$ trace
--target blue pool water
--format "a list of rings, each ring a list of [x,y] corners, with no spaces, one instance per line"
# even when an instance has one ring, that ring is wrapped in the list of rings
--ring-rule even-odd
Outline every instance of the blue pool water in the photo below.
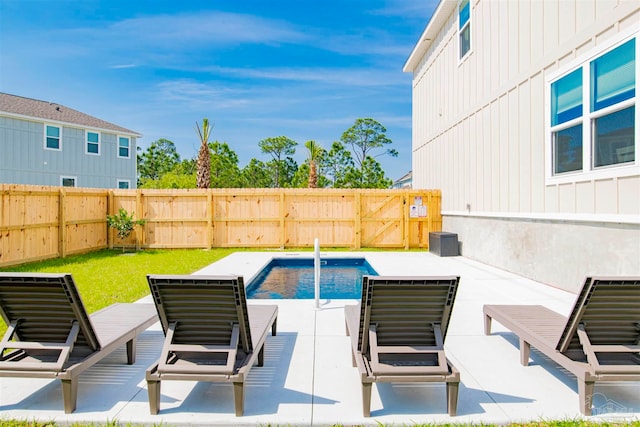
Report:
[[[275,258],[247,285],[247,297],[259,299],[314,299],[314,270],[312,258],[298,259],[289,259]],[[343,258],[321,259],[320,280],[320,299],[361,299],[362,275],[377,275],[377,273],[365,259]]]

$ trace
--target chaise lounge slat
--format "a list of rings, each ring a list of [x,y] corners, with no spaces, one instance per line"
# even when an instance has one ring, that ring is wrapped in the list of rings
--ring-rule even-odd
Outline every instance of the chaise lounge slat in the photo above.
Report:
[[[244,412],[244,385],[247,375],[254,364],[264,365],[264,345],[269,331],[276,336],[278,306],[272,305],[247,305],[243,279],[239,276],[182,276],[148,275],[148,281],[165,335],[165,340],[160,359],[148,369],[146,374],[151,415],[160,411],[161,380],[177,380],[223,382],[232,383],[234,387],[235,415],[240,417]]]
[[[575,302],[570,315],[566,317],[539,305],[487,305],[483,306],[485,334],[490,334],[492,320],[496,320],[519,337],[521,365],[528,366],[531,345],[572,373],[577,377],[580,410],[583,415],[592,415],[591,404],[596,381],[640,381],[640,278],[615,278],[587,278]]]
[[[373,382],[446,382],[448,414],[452,416],[456,415],[458,390],[460,379],[459,372],[446,357],[443,345],[460,277],[402,277],[364,276],[363,281],[362,297],[359,305],[345,305],[346,332],[351,337],[353,365],[359,369],[362,385],[363,415],[370,416],[371,387]]]
[[[62,383],[64,409],[67,414],[73,412],[76,408],[79,375],[121,346],[126,345],[128,365],[135,363],[135,344],[138,335],[158,320],[153,304],[138,304],[116,303],[90,315],[87,314],[72,277],[68,274],[0,273],[0,313],[9,327],[1,343],[0,376],[17,377],[58,378]]]

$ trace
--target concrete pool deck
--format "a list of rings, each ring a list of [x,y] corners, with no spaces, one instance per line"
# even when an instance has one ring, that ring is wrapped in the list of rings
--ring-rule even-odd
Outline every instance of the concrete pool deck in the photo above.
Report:
[[[576,295],[461,257],[440,257],[424,252],[323,252],[322,256],[366,258],[380,275],[459,275],[461,280],[445,345],[448,357],[462,373],[457,417],[446,415],[445,384],[374,384],[370,419],[362,417],[361,388],[357,370],[352,367],[349,338],[345,334],[343,306],[357,300],[320,300],[320,309],[315,309],[313,300],[250,300],[256,304],[279,304],[278,335],[266,339],[265,366],[251,369],[245,392],[245,416],[234,417],[232,385],[218,383],[170,381],[162,382],[161,412],[150,416],[144,375],[146,368],[156,360],[162,347],[163,335],[158,322],[139,337],[136,364],[128,366],[123,348],[80,376],[77,411],[64,415],[60,382],[56,380],[13,378],[0,378],[0,417],[68,423],[117,421],[155,425],[376,425],[410,425],[419,423],[501,423],[582,418],[578,409],[577,384],[573,376],[534,349],[531,355],[532,363],[526,368],[519,364],[518,339],[496,322],[492,336],[483,335],[482,305],[490,303],[521,304],[541,304],[567,316]],[[593,416],[586,419],[619,421],[640,419],[640,382],[596,383]],[[237,252],[193,274],[239,274],[248,282],[274,257],[312,256],[310,253],[273,252]]]

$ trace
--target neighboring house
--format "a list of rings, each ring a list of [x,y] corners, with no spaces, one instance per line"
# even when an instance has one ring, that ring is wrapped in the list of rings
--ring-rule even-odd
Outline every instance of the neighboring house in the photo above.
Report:
[[[413,187],[442,189],[443,230],[458,233],[462,255],[574,292],[580,287],[585,275],[640,275],[640,149],[638,96],[640,37],[640,3],[636,0],[527,1],[441,0],[438,6],[404,66],[404,71],[413,73],[413,126],[412,159]]]
[[[412,173],[410,170],[409,172],[394,182],[391,187],[393,189],[408,189],[412,188]]]
[[[136,139],[140,137],[138,133],[58,104],[8,94],[0,92],[0,183],[102,188],[135,188],[137,173]]]

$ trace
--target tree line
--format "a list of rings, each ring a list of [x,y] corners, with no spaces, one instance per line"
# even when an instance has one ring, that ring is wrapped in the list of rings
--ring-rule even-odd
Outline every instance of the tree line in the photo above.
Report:
[[[196,123],[196,133],[200,140],[200,148],[196,157],[182,160],[173,142],[167,139],[159,139],[151,143],[147,149],[137,154],[138,188],[268,188],[272,187],[295,188],[389,188],[393,181],[387,178],[382,167],[376,158],[382,155],[398,156],[397,150],[387,148],[392,142],[386,135],[386,128],[372,118],[358,118],[353,125],[343,133],[339,141],[334,141],[328,150],[312,139],[304,143],[307,159],[299,165],[293,157],[298,146],[297,142],[285,136],[269,137],[258,142],[259,150],[271,158],[266,162],[253,158],[240,169],[238,155],[227,142],[209,141],[213,129],[208,120],[203,118],[202,125]]]

